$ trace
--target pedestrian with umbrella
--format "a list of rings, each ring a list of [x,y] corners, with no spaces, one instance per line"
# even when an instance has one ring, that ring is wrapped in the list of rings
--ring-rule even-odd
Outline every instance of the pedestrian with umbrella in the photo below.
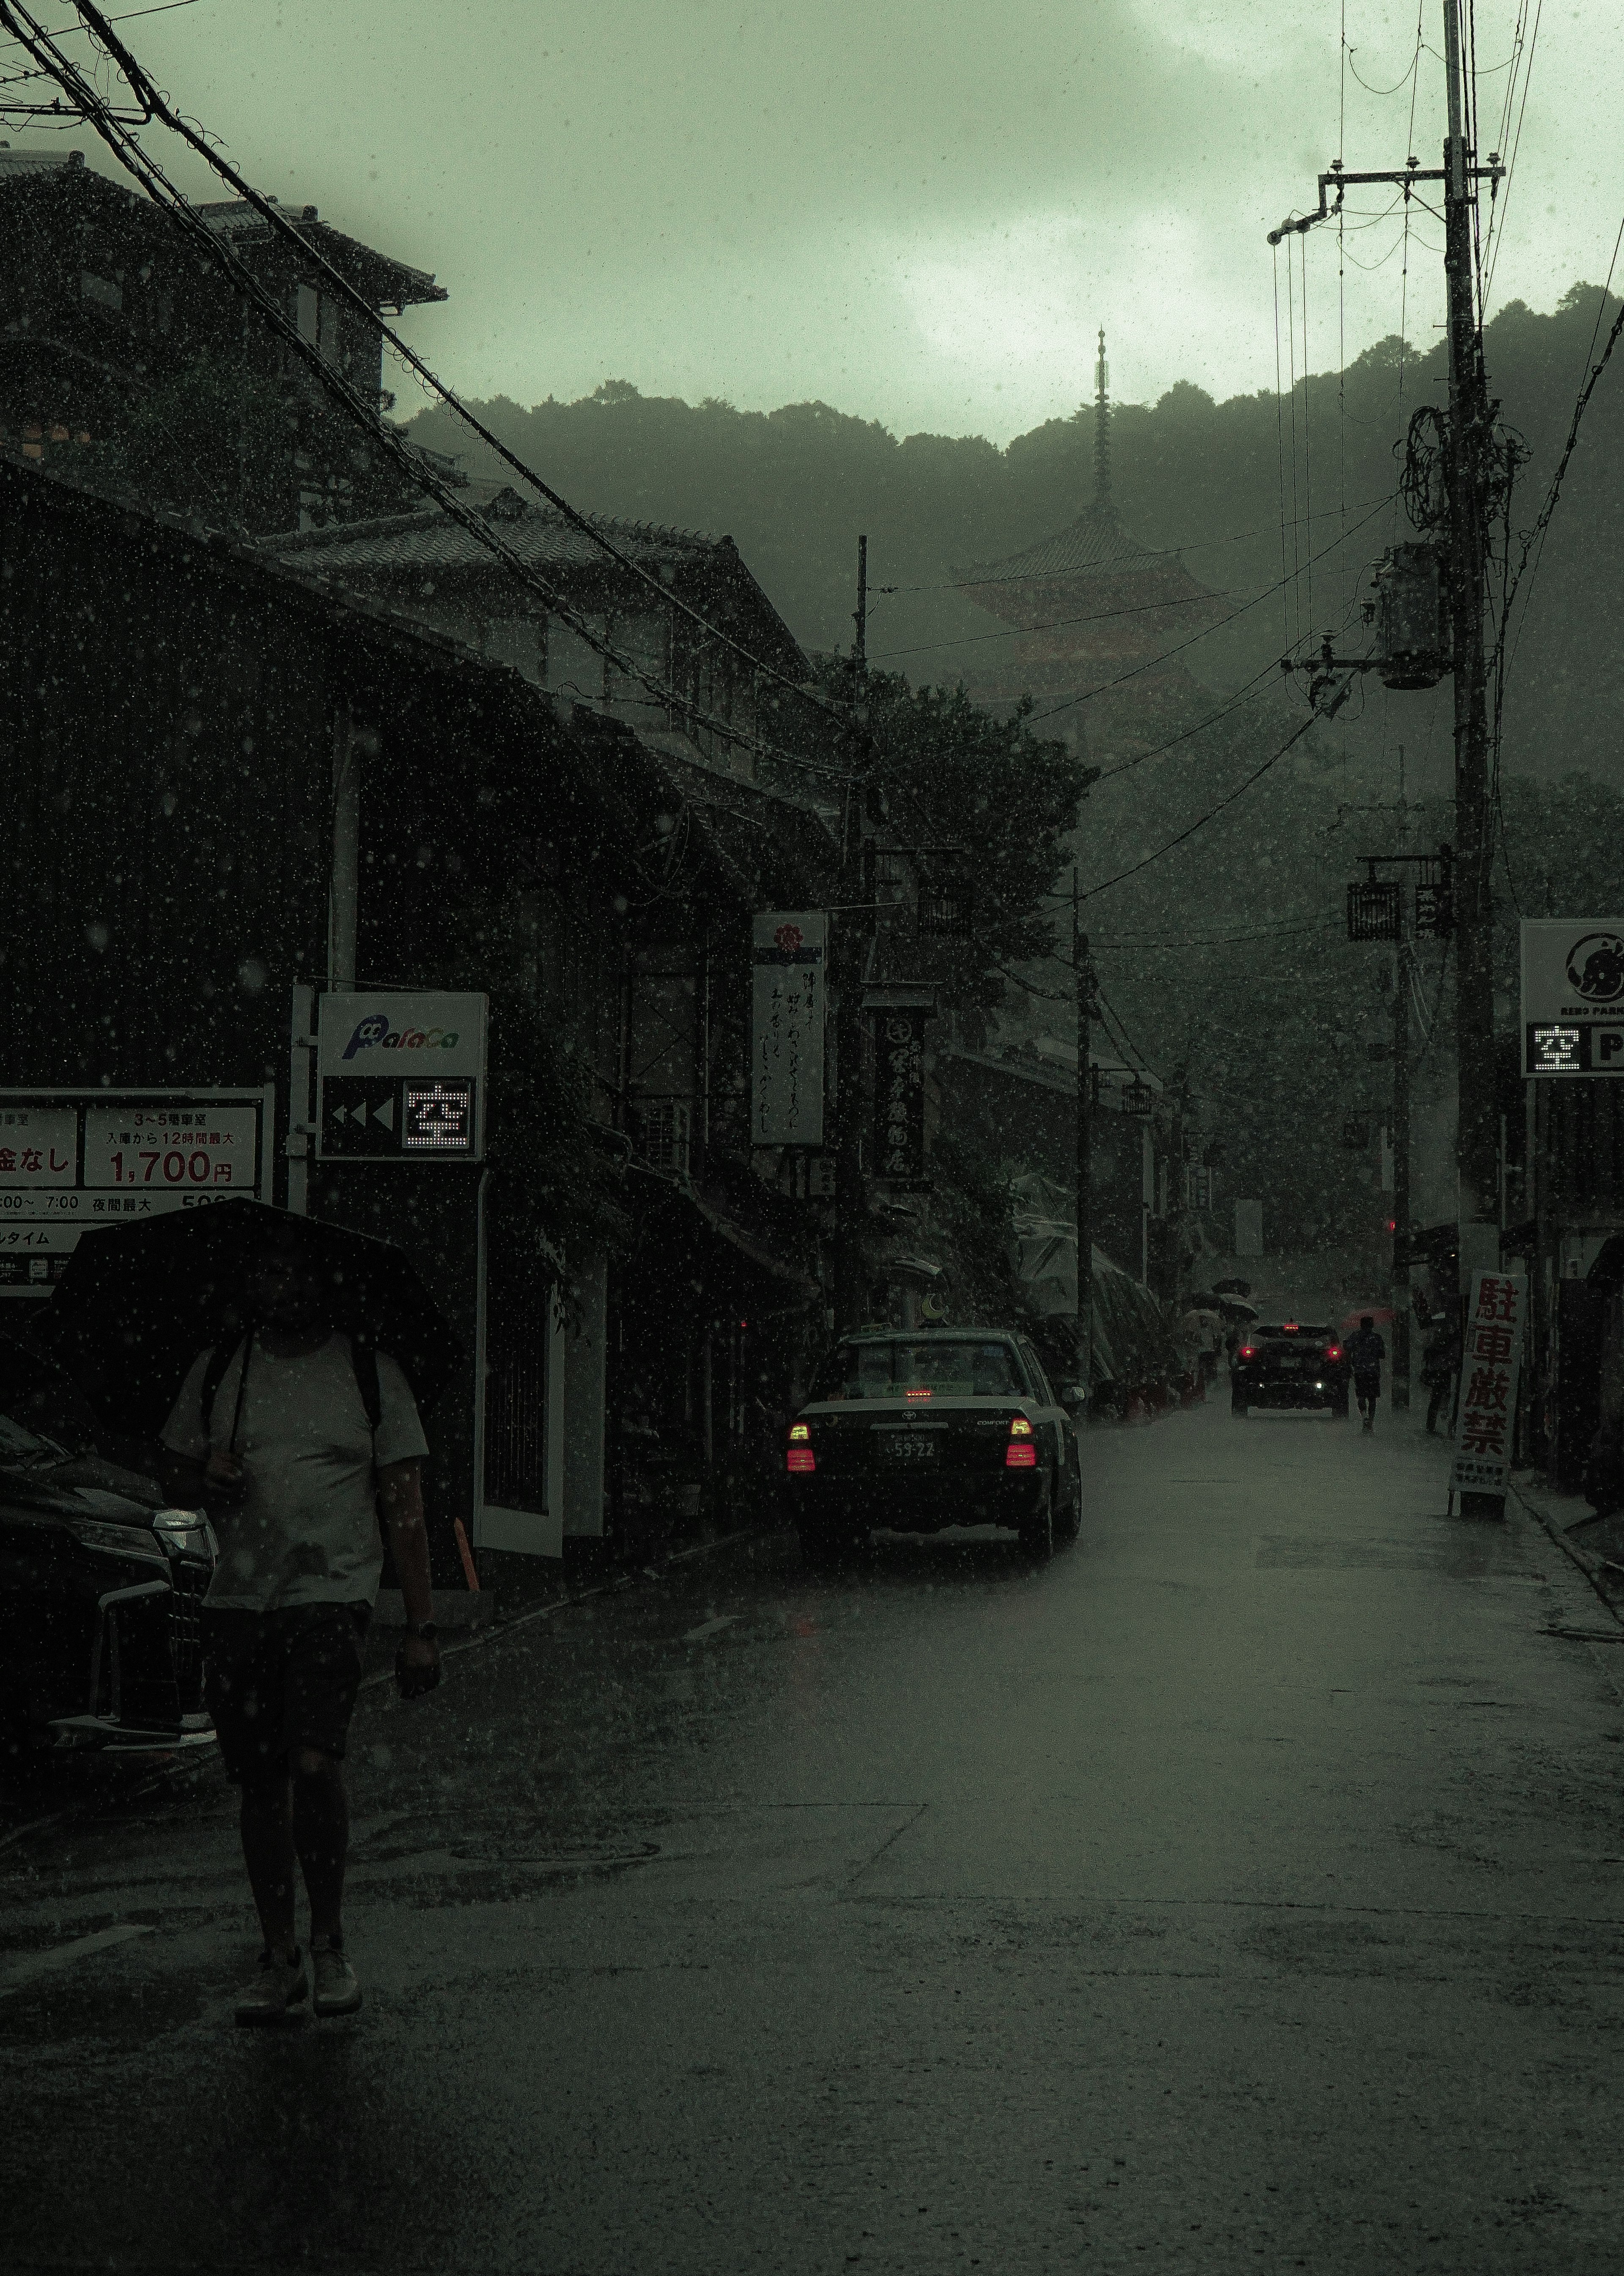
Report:
[[[311,1985],[295,1929],[296,1862],[307,1893],[316,2015],[352,2013],[362,1995],[345,1946],[341,1908],[349,1823],[342,1764],[383,1560],[380,1519],[389,1536],[408,1621],[397,1676],[407,1695],[436,1682],[439,1673],[421,1479],[427,1446],[418,1409],[443,1384],[452,1354],[444,1324],[406,1256],[389,1244],[236,1200],[83,1240],[52,1303],[52,1345],[107,1421],[163,1441],[164,1490],[177,1505],[205,1507],[220,1535],[220,1558],[202,1612],[207,1696],[228,1778],[240,1787],[243,1853],[264,1939],[258,1969],[236,2004],[240,2024],[292,2020]]]

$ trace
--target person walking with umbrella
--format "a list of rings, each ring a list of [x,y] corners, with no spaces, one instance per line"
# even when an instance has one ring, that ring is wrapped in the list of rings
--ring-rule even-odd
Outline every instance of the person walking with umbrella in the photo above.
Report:
[[[403,1689],[429,1688],[439,1669],[420,1474],[428,1446],[407,1377],[387,1350],[339,1331],[343,1276],[323,1259],[319,1228],[264,1211],[240,1292],[247,1331],[196,1354],[163,1430],[165,1490],[177,1503],[208,1508],[220,1536],[220,1559],[203,1610],[207,1695],[228,1777],[240,1787],[242,1850],[264,1940],[257,1971],[236,2003],[239,2024],[289,2020],[310,1986],[295,1927],[296,1863],[308,1899],[315,2013],[343,2015],[360,2005],[360,1985],[345,1952],[341,1910],[349,1825],[342,1764],[383,1559],[380,1518],[388,1532],[408,1620],[399,1673]]]
[[[1373,1316],[1362,1316],[1357,1331],[1349,1339],[1347,1349],[1363,1430],[1373,1431],[1376,1407],[1380,1394],[1382,1365],[1386,1356],[1385,1340],[1376,1328]]]

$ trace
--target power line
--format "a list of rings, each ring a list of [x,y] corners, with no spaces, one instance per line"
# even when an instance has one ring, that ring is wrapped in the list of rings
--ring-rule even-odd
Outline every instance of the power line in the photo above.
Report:
[[[1126,869],[1087,890],[1082,898],[1091,900],[1151,865],[1192,837],[1231,805],[1284,757],[1317,723],[1320,715],[1312,712],[1270,757],[1216,805],[1156,850]]]
[[[1203,628],[1182,641],[1096,687],[1067,698],[1045,710],[1029,715],[1032,725],[1089,701],[1168,661],[1191,645],[1227,626],[1279,589],[1288,580],[1284,579],[1254,595],[1216,625]],[[1345,534],[1351,538],[1397,498],[1396,491],[1382,500]],[[1340,535],[1321,551],[1331,551],[1346,540]]]
[[[869,659],[875,663],[995,641],[1017,638],[1025,634],[1097,623],[1150,611],[1190,606],[1213,596],[1206,590],[1179,599],[1165,599],[1028,626],[1010,626],[995,632],[960,636],[938,641],[920,643],[910,648],[876,652]]]
[[[92,0],[73,3],[148,114],[185,140],[278,234],[294,245],[303,263],[315,267],[361,318],[373,327],[418,379],[592,543],[712,641],[730,650],[760,675],[794,694],[845,726],[845,713],[762,659],[725,629],[713,625],[640,564],[615,546],[595,524],[535,473],[467,407],[315,245],[171,106]],[[4,0],[0,18],[67,92],[125,169],[141,178],[143,167],[162,185],[170,212],[196,218],[189,203],[131,134],[117,133],[119,123],[72,61],[60,54],[19,0]],[[466,527],[553,606],[563,620],[606,656],[612,651],[588,631],[513,550],[497,539],[483,518],[466,512],[456,516]],[[362,403],[317,352],[304,356],[332,391],[379,435],[390,433],[381,417]],[[418,471],[417,479],[450,512],[452,491]],[[656,683],[618,654],[611,660],[647,687]],[[735,742],[749,742],[722,722],[705,723]],[[255,291],[263,313],[282,314],[262,291]],[[234,264],[243,284],[256,283],[240,262]],[[284,322],[277,326],[285,337],[301,338]],[[216,247],[216,233],[202,224],[207,242]],[[670,702],[673,691],[661,690],[660,701]],[[29,34],[19,30],[18,17],[29,26]],[[679,701],[672,706],[700,715]]]
[[[1523,538],[1515,573],[1511,575],[1506,604],[1507,615],[1529,561],[1530,550],[1538,547],[1529,580],[1537,575],[1544,541],[1578,438],[1581,422],[1596,387],[1624,330],[1624,303],[1623,300],[1600,358],[1590,368],[1578,392],[1566,442],[1539,515],[1531,530]],[[1603,288],[1587,358],[1593,354],[1620,244],[1624,244],[1624,225],[1621,222],[1606,283]]]
[[[197,0],[160,0],[160,4],[123,12],[107,19],[110,23],[124,22],[195,4]],[[51,39],[84,35],[89,27],[80,23],[57,28],[42,35]],[[0,42],[0,52],[9,47],[27,45],[20,38]],[[47,72],[40,75],[51,76]]]
[[[1279,588],[1282,596],[1282,638],[1287,649],[1291,646],[1290,605],[1287,592],[1287,525],[1285,465],[1284,407],[1281,389],[1281,372],[1279,277],[1279,245],[1272,247],[1277,417],[1277,462],[1279,497],[1281,574]]]
[[[1495,218],[1491,224],[1487,278],[1482,288],[1479,318],[1486,316],[1486,300],[1491,290],[1505,230],[1506,212],[1519,151],[1533,62],[1543,11],[1543,0],[1538,0],[1522,74],[1522,88],[1514,137],[1507,158],[1504,185],[1494,185]],[[1500,148],[1505,150],[1504,136],[1509,116],[1517,75],[1515,65],[1526,4],[1524,0],[1518,17],[1518,36],[1512,58],[1514,68],[1508,80],[1505,110],[1503,113]]]
[[[1118,562],[1140,561],[1147,553],[1154,557],[1172,556],[1273,535],[1273,522],[1218,535],[1198,535],[1164,547],[1138,548],[1109,557],[1098,565],[1108,569]],[[912,596],[938,592],[965,592],[1007,583],[1030,582],[1030,572],[1018,572],[997,577],[959,576],[931,583],[875,588],[887,596]],[[1366,505],[1384,505],[1390,502],[1391,493],[1378,500],[1356,502],[1350,511],[1362,511]],[[1392,205],[1362,226],[1374,226],[1398,208],[1396,198]]]
[[[1098,779],[1103,782],[1131,770],[1186,741],[1228,716],[1249,700],[1260,679],[1272,677],[1278,667],[1272,661],[1248,681],[1233,699],[1185,731],[1150,750],[1134,755],[1114,767],[1102,770]]]
[[[1336,925],[1321,919],[1249,932],[1176,939],[1155,936],[1126,937],[1123,940],[1092,943],[1092,952],[1100,953],[1127,950],[1170,952],[1248,945],[1309,935],[1322,935],[1336,931]]]

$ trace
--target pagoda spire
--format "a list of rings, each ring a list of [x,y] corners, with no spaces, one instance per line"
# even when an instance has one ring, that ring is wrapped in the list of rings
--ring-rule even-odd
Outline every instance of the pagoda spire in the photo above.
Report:
[[[1111,497],[1109,368],[1105,350],[1105,338],[1102,326],[1098,333],[1096,368],[1096,428],[1094,447],[1095,487],[1092,510],[1097,518],[1112,519],[1113,510]]]

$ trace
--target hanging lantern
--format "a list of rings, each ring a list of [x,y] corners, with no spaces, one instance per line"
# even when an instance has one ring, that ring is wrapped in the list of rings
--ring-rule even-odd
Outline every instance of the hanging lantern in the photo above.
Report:
[[[1351,942],[1396,941],[1400,937],[1401,920],[1400,886],[1397,882],[1373,879],[1350,884],[1347,888],[1347,936]]]

